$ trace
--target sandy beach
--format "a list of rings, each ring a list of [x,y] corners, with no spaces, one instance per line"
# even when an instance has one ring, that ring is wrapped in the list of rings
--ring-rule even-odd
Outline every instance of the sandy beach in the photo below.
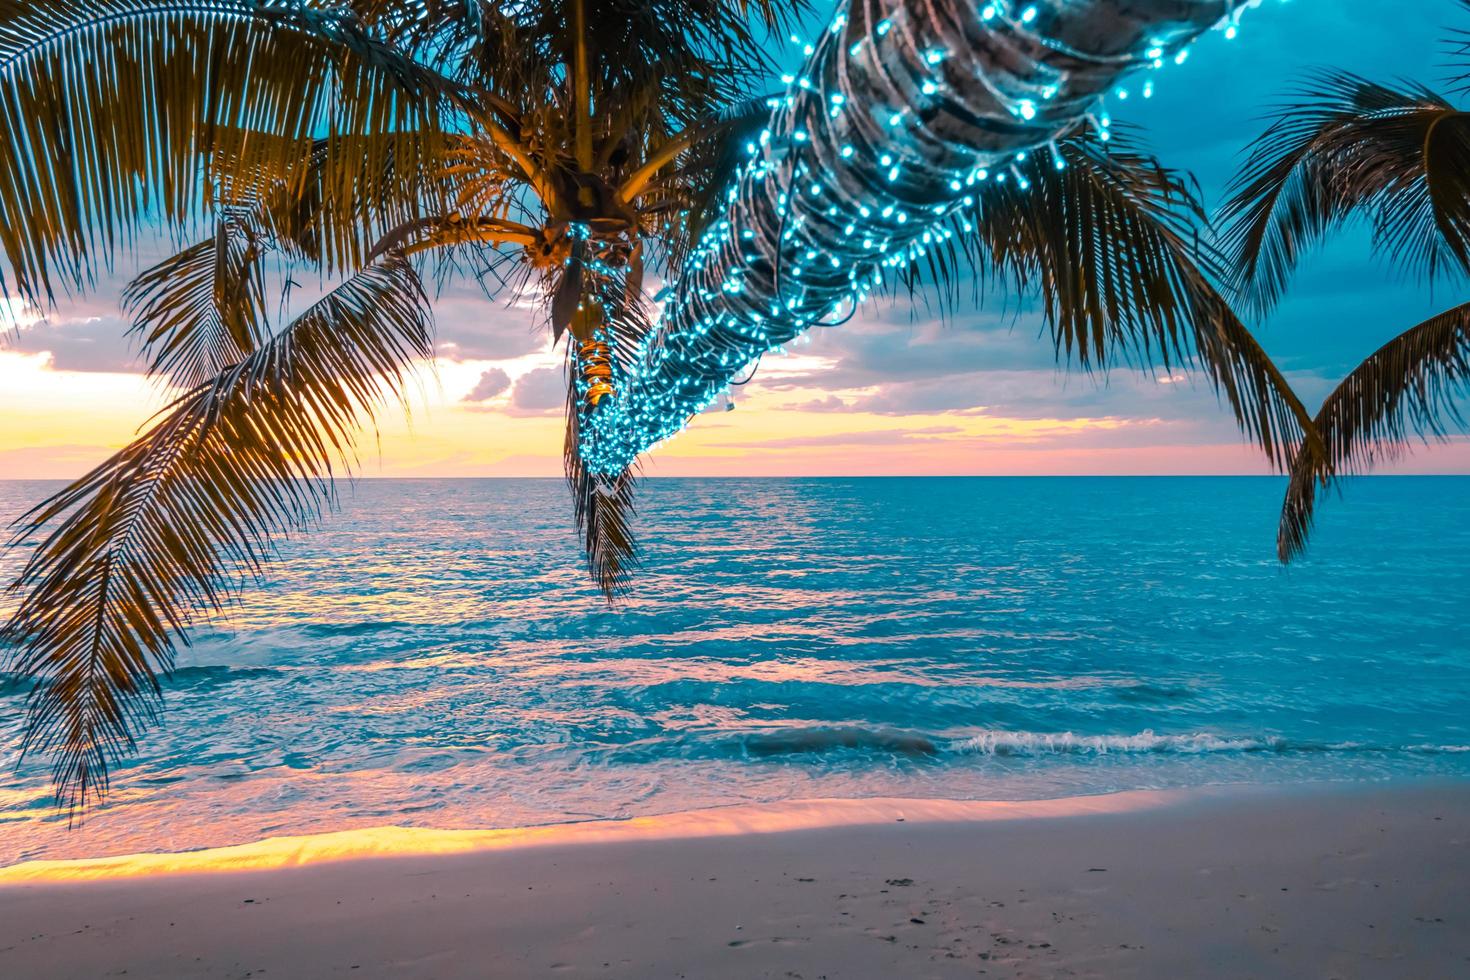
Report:
[[[0,893],[0,977],[537,977],[541,976],[842,978],[849,977],[1449,977],[1469,974],[1470,784],[1406,784],[1127,794],[1039,804],[930,804],[920,801],[775,805],[500,836],[486,848],[450,853],[343,859],[351,849],[245,848],[260,863],[310,862],[267,870],[139,875],[127,862],[9,869]],[[386,836],[362,847],[433,847],[432,839]],[[58,882],[65,872],[122,878]]]

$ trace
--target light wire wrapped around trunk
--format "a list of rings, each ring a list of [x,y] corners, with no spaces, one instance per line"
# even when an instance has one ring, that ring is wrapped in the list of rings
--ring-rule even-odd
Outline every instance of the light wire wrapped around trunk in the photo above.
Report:
[[[906,265],[963,227],[987,181],[1026,181],[1014,164],[1089,124],[1105,139],[1109,121],[1102,107],[1104,96],[1127,97],[1119,83],[1127,73],[1181,63],[1191,42],[1216,25],[1233,37],[1238,14],[1261,0],[980,0],[850,0],[808,51],[801,76],[787,76],[787,94],[774,101],[770,123],[747,147],[748,158],[701,241],[680,272],[658,326],[624,362],[632,366],[616,381],[617,397],[584,406],[579,453],[592,473],[621,474],[644,452],[678,432],[766,352],[782,347],[813,326],[835,324],[850,315],[880,281],[883,268]]]

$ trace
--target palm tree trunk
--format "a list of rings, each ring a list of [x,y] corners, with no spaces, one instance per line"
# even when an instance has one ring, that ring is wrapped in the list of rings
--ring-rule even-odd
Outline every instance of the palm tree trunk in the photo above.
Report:
[[[1085,124],[1099,99],[1132,70],[1161,67],[1205,31],[1260,0],[853,0],[824,33],[773,115],[699,249],[685,265],[659,328],[636,360],[633,376],[619,383],[620,398],[593,413],[583,426],[582,457],[594,471],[618,474],[650,447],[674,434],[763,353],[786,344],[815,323],[838,321],[866,296],[884,266],[903,265],[953,233],[986,181],[1022,179],[1009,171],[1018,154],[1036,152]]]
[[[584,173],[590,171],[592,164],[591,99],[585,6],[585,0],[573,0],[571,30],[573,49],[571,91],[571,115],[578,166]]]

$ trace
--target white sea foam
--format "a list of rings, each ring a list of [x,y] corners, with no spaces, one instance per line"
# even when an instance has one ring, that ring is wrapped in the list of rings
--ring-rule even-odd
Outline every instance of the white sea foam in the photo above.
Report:
[[[1133,734],[1079,735],[1069,731],[1056,733],[993,730],[957,740],[950,747],[958,753],[998,756],[1092,755],[1119,754],[1198,754],[1266,752],[1335,752],[1450,754],[1470,753],[1470,745],[1424,743],[1400,746],[1373,745],[1357,742],[1321,743],[1293,741],[1273,736],[1224,736],[1207,732],[1161,735],[1149,729]]]
[[[1134,734],[1081,735],[1070,732],[1050,733],[1043,732],[987,731],[958,741],[953,748],[963,753],[1003,756],[1166,753],[1193,754],[1232,752],[1281,751],[1288,747],[1284,740],[1272,737],[1230,737],[1207,733],[1160,735],[1150,729]]]

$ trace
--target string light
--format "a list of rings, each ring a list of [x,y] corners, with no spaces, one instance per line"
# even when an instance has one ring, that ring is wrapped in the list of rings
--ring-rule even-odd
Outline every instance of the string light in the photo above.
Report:
[[[607,349],[617,338],[598,338],[595,372],[578,381],[584,397],[609,382],[616,395],[579,398],[579,454],[592,473],[618,474],[724,395],[735,378],[749,377],[764,354],[780,350],[811,328],[842,323],[882,283],[885,270],[901,268],[970,224],[965,215],[987,182],[1030,185],[1016,165],[1033,152],[1048,152],[1058,170],[1065,166],[1056,141],[1084,127],[1106,141],[1111,123],[1106,97],[1128,98],[1123,76],[1183,64],[1195,39],[1212,27],[1236,37],[1241,13],[1263,0],[1134,0],[1112,35],[1098,30],[1097,0],[931,0],[923,5],[891,1],[854,3],[811,43],[794,37],[808,57],[799,75],[784,75],[785,97],[772,100],[772,116],[725,196],[726,205],[685,263],[656,326],[635,350],[614,357]],[[1140,92],[1152,97],[1155,82],[1146,76]]]

